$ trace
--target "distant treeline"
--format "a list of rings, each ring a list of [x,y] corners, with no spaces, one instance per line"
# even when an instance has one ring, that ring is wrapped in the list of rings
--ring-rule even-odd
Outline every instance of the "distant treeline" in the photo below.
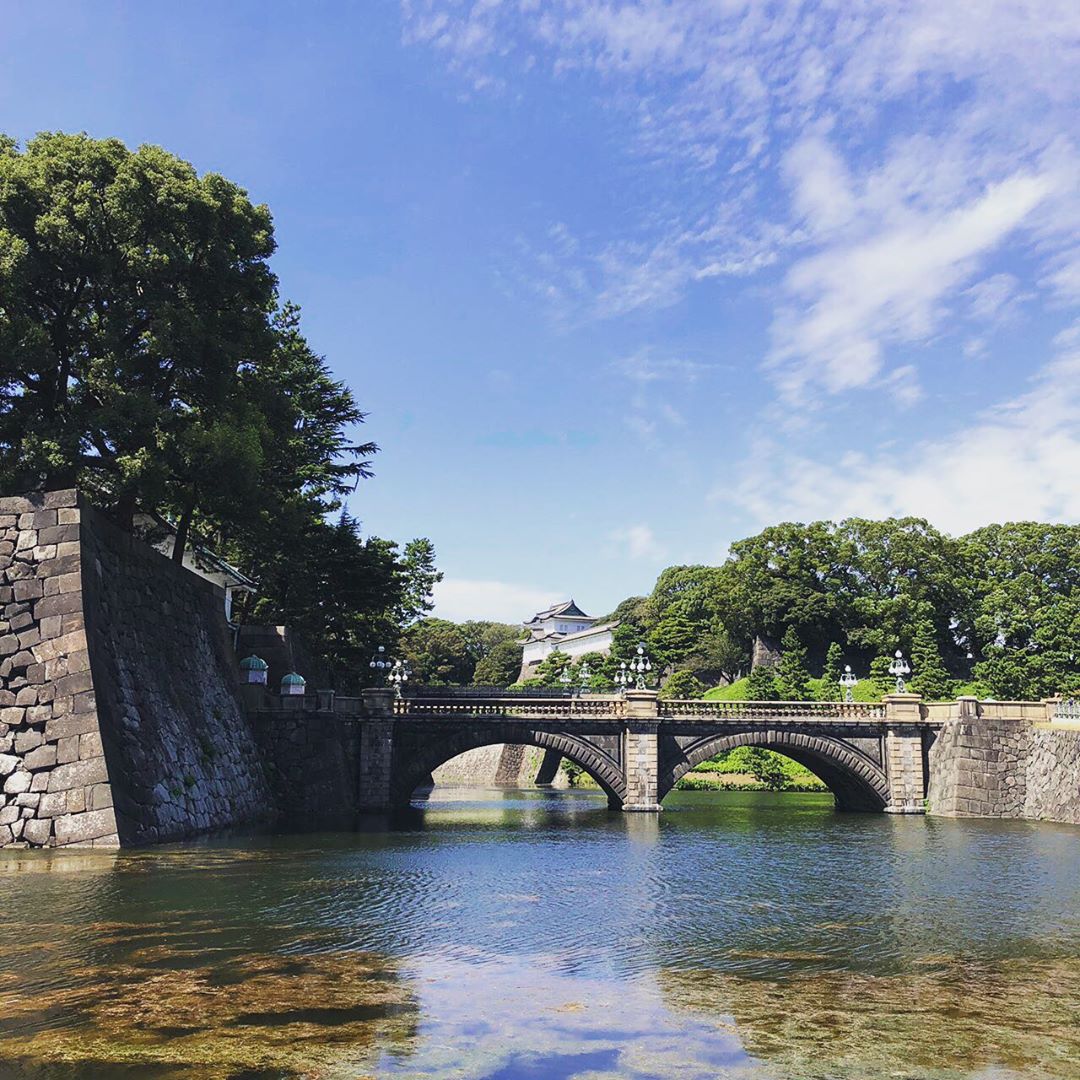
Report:
[[[732,545],[728,559],[721,566],[674,566],[663,571],[649,596],[627,598],[607,617],[619,619],[611,657],[587,657],[593,689],[609,689],[618,666],[643,641],[652,660],[654,680],[668,696],[692,696],[749,674],[755,640],[783,654],[776,670],[759,670],[746,691],[749,697],[838,697],[837,679],[847,663],[866,684],[880,692],[889,689],[888,664],[896,649],[902,649],[915,669],[911,687],[930,699],[948,698],[960,690],[1003,699],[1035,699],[1080,688],[1080,526],[1020,522],[988,526],[958,538],[947,536],[919,518],[779,524]],[[567,668],[571,684],[580,685],[581,663],[558,653],[544,662],[530,683],[559,685]],[[484,677],[507,678],[520,658],[516,628],[504,627],[498,672],[485,665]]]

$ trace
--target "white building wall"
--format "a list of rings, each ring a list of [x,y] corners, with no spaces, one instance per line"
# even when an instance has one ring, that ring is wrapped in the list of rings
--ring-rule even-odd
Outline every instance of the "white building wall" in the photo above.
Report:
[[[587,634],[567,640],[558,641],[535,640],[526,642],[523,649],[523,664],[528,667],[538,664],[557,649],[573,659],[590,653],[609,653],[613,642],[613,633],[611,629],[605,629],[594,634]]]

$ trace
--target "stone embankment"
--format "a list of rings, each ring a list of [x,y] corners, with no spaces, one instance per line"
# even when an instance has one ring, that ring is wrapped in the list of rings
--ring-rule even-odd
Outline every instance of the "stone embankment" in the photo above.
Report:
[[[168,840],[268,816],[272,808],[256,745],[241,704],[220,589],[115,528],[69,490],[0,500],[0,846],[111,846]]]
[[[1080,824],[1080,731],[1061,726],[985,716],[952,720],[941,729],[929,755],[928,803],[931,814],[945,816],[971,816],[1041,820]]]

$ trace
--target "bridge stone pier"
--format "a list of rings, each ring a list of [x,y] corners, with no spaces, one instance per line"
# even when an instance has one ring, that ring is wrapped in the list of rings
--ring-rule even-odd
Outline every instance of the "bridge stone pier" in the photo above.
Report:
[[[812,702],[747,702],[660,700],[654,691],[637,690],[618,696],[549,697],[444,695],[397,698],[388,690],[365,690],[359,729],[358,809],[381,812],[407,806],[415,790],[428,782],[433,770],[462,752],[495,743],[525,744],[547,749],[578,764],[605,791],[612,809],[655,813],[683,775],[713,755],[742,745],[772,748],[807,766],[829,786],[840,809],[909,814],[923,813],[927,787],[927,756],[939,723],[929,718],[917,695],[893,694],[879,704]]]

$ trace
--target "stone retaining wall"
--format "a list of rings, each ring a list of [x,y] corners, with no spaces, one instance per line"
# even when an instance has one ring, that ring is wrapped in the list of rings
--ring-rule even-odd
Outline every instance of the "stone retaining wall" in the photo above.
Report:
[[[1080,731],[1034,725],[1024,720],[979,719],[950,721],[941,730],[929,754],[928,798],[930,814],[945,816],[971,816],[1041,820],[1080,824]]]
[[[271,806],[255,743],[241,707],[220,590],[112,526],[68,490],[0,501],[0,846],[113,846],[171,839],[267,816]]]

